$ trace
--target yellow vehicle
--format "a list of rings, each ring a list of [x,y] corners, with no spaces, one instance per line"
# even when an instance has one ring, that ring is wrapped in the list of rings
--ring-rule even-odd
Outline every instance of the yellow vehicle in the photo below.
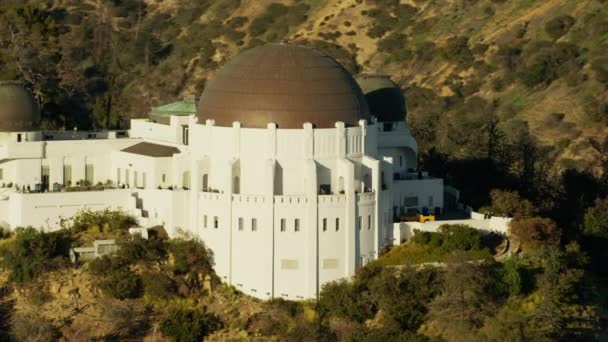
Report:
[[[405,215],[400,217],[400,221],[403,222],[418,222],[422,223],[435,221],[435,215],[427,214],[428,215],[421,214],[417,212],[409,212]]]
[[[420,223],[431,222],[435,221],[435,215],[420,215],[419,213],[418,218],[418,220]]]

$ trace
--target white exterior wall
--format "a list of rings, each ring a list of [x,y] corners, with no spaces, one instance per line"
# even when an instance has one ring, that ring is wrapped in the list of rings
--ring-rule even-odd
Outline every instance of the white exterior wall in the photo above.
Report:
[[[29,226],[38,227],[48,230],[54,230],[60,227],[60,221],[63,219],[70,219],[79,211],[83,209],[102,210],[107,208],[118,209],[129,211],[132,207],[131,196],[129,191],[125,190],[108,190],[104,191],[85,192],[29,193],[12,193],[8,199],[3,201],[8,203],[8,221],[12,227],[25,227]]]
[[[0,163],[3,173],[0,184],[11,182],[21,185],[40,183],[41,168],[48,165],[51,183],[63,183],[63,165],[72,165],[72,183],[85,178],[85,165],[94,165],[94,181],[127,184],[126,173],[128,169],[130,189],[97,192],[22,194],[11,191],[6,196],[0,188],[0,222],[10,226],[31,225],[55,229],[59,217],[68,217],[81,208],[127,207],[145,226],[162,224],[172,237],[184,232],[200,239],[213,251],[216,272],[221,278],[246,293],[260,298],[283,297],[291,299],[315,298],[324,283],[353,275],[356,269],[376,258],[383,246],[402,234],[394,231],[392,207],[401,205],[404,196],[418,196],[422,207],[429,196],[433,196],[434,205],[441,207],[443,202],[443,182],[437,179],[393,180],[393,171],[405,172],[416,152],[416,145],[404,123],[397,123],[391,132],[384,132],[381,124],[368,124],[363,120],[357,127],[345,127],[343,123],[336,123],[335,128],[314,129],[311,124],[303,124],[302,129],[279,129],[272,123],[265,129],[251,129],[234,122],[233,127],[215,127],[213,120],[196,124],[196,118],[172,116],[168,126],[143,120],[132,120],[129,138],[116,139],[108,135],[106,139],[74,140],[67,132],[64,140],[40,141],[40,133],[33,134],[26,142],[16,143],[14,134],[0,134],[0,153],[7,161]],[[182,152],[171,157],[158,158],[122,152],[124,148],[146,141],[179,147]],[[183,145],[184,125],[189,128],[189,145]],[[407,165],[394,165],[399,156],[410,158]],[[320,185],[330,185],[331,194],[320,194]],[[189,175],[189,189],[182,190],[184,174]],[[256,219],[256,230],[252,232],[252,219]],[[239,219],[243,219],[243,229],[239,231]],[[133,177],[138,174],[137,190]],[[294,228],[297,219],[299,223],[299,232]],[[145,189],[142,178],[146,173]]]

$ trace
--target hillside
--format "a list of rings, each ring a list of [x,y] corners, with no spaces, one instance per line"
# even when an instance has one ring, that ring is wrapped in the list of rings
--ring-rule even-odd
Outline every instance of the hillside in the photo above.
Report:
[[[144,116],[150,108],[192,94],[199,95],[216,70],[240,51],[267,42],[293,42],[315,47],[338,59],[353,73],[387,73],[402,86],[408,99],[408,122],[419,143],[423,167],[439,173],[427,161],[438,153],[454,160],[489,159],[518,168],[512,157],[514,148],[530,140],[539,145],[556,170],[571,168],[601,174],[606,165],[605,156],[590,144],[589,137],[601,141],[608,131],[608,7],[605,0],[338,0],[320,1],[222,0],[199,2],[183,0],[123,0],[101,1],[56,0],[49,2],[30,0],[2,2],[0,11],[0,78],[27,80],[44,107],[45,125],[49,128],[111,128],[128,126],[128,118]]]

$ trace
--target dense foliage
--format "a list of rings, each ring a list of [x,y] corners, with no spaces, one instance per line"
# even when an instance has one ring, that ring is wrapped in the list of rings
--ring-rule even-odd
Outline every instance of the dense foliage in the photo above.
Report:
[[[69,239],[63,232],[51,233],[47,233],[30,227],[17,229],[14,239],[0,249],[0,254],[2,262],[2,266],[10,271],[10,279],[17,282],[30,282],[44,272],[51,270],[66,264],[67,260],[69,245]]]
[[[178,309],[168,313],[167,317],[160,323],[160,329],[164,335],[169,337],[178,342],[196,342],[200,341],[211,332],[217,329],[220,325],[217,318],[205,311],[185,309]]]

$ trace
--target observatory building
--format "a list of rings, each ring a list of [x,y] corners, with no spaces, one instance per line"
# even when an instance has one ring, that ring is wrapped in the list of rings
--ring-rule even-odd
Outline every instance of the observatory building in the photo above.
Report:
[[[303,299],[316,297],[324,283],[353,275],[357,268],[377,258],[381,249],[399,239],[394,233],[395,219],[410,209],[441,211],[443,207],[443,182],[420,171],[417,166],[417,145],[406,124],[406,103],[401,89],[385,75],[362,75],[355,78],[333,58],[309,48],[287,44],[270,44],[245,51],[223,66],[205,88],[198,103],[190,99],[152,109],[148,119],[132,119],[130,130],[91,132],[71,131],[57,132],[43,131],[40,126],[40,113],[32,95],[21,85],[12,81],[0,84],[0,223],[11,228],[29,225],[51,230],[59,228],[62,221],[82,209],[122,208],[137,217],[142,226],[163,225],[171,236],[186,234],[199,238],[213,251],[216,272],[224,281],[253,296],[263,298]]]

